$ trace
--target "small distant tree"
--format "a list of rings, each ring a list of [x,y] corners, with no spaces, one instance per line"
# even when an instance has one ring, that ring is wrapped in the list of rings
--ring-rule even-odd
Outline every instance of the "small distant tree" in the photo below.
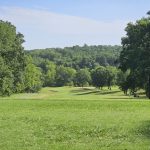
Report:
[[[55,85],[56,71],[56,65],[52,62],[47,60],[45,61],[41,64],[42,68],[42,72],[43,74],[42,73],[43,79],[43,86],[54,86]]]
[[[36,67],[35,65],[30,62],[28,62],[30,63],[26,66],[24,74],[24,87],[25,87],[24,91],[27,92],[37,92],[41,89],[42,85],[41,76],[42,74],[40,68]]]
[[[107,83],[106,83],[108,87],[109,90],[111,90],[111,86],[115,84],[116,80],[117,73],[117,69],[116,68],[111,66],[107,66],[106,68],[107,72]]]
[[[107,82],[107,71],[105,67],[99,66],[101,67],[95,68],[97,69],[92,70],[92,81],[93,85],[97,87],[102,89],[106,84]]]
[[[77,86],[81,86],[82,87],[86,85],[89,85],[91,82],[91,75],[89,71],[87,70],[89,69],[80,69],[76,74],[75,79],[75,83]]]
[[[129,74],[129,71],[124,72],[120,70],[119,70],[117,74],[117,84],[122,91],[123,91],[125,95],[127,95],[129,87],[128,85],[127,78]]]
[[[73,85],[73,80],[75,76],[76,72],[76,70],[72,68],[68,67],[60,66],[58,66],[56,70],[56,86],[62,86],[69,85]]]

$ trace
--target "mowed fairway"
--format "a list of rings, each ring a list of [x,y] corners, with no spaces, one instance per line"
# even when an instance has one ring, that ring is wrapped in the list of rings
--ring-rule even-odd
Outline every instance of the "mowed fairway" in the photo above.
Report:
[[[142,98],[134,99],[134,98],[125,96],[115,87],[111,92],[105,89],[101,92],[92,88],[84,88],[63,87],[59,88],[43,88],[39,94],[21,94],[13,95],[10,97],[4,98],[0,98],[0,150],[150,150],[150,100]]]

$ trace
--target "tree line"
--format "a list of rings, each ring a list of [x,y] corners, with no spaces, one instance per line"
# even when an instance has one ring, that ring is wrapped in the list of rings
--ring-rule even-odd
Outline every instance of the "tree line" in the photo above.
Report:
[[[50,87],[54,86],[58,87],[63,86],[77,86],[81,87],[88,86],[94,86],[100,88],[105,87],[103,86],[108,86],[108,87],[110,90],[112,85],[117,85],[118,82],[119,84],[119,79],[118,79],[120,71],[116,68],[118,67],[110,66],[99,66],[92,69],[88,68],[81,68],[77,70],[71,67],[67,67],[62,65],[57,65],[53,62],[48,60],[45,60],[40,63],[38,67],[40,68],[42,76],[41,80],[44,87]]]
[[[108,85],[109,87],[115,83],[116,70],[115,61],[119,56],[121,50],[121,46],[101,46],[103,45],[95,46],[90,46],[86,45],[82,46],[67,47],[63,49],[59,48],[51,49],[39,50],[25,51],[22,45],[24,41],[24,36],[16,31],[16,27],[9,22],[0,20],[0,25],[0,79],[0,96],[11,95],[12,93],[31,92],[35,92],[40,91],[41,87],[52,86],[82,86],[80,87],[93,85],[99,88]]]
[[[120,53],[122,49],[122,47],[117,45],[113,46],[107,45],[89,46],[85,44],[84,46],[79,46],[77,45],[72,47],[58,48],[51,48],[34,50],[26,51],[27,54],[31,56],[32,56],[34,63],[38,66],[43,61],[47,59],[48,60],[53,62],[57,65],[62,65],[66,67],[70,67],[75,69],[77,70],[83,68],[87,68],[91,69],[95,68],[99,66],[115,66],[117,65],[115,61],[119,58]]]
[[[150,12],[147,13],[148,16],[136,21],[135,23],[128,23],[128,24],[125,30],[126,32],[126,36],[122,38],[122,46],[108,46],[110,45],[89,46],[85,44],[84,46],[77,46],[61,48],[51,48],[27,51],[25,51],[22,45],[24,41],[24,36],[20,33],[16,32],[16,27],[9,22],[0,20],[0,89],[0,95],[11,95],[12,93],[31,92],[35,92],[39,91],[41,87],[54,86],[94,86],[101,89],[106,86],[111,90],[111,85],[118,85],[123,92],[127,95],[129,90],[131,94],[135,95],[138,90],[141,89],[145,90],[146,96],[150,98]]]

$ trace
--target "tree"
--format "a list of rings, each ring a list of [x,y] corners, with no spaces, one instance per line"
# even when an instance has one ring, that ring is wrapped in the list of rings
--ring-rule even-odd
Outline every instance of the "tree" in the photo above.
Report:
[[[105,67],[100,66],[100,67],[97,68],[92,71],[92,81],[93,85],[97,87],[102,89],[102,87],[106,85],[107,81],[107,71]]]
[[[76,72],[77,71],[73,69],[73,68],[61,66],[58,66],[56,70],[56,86],[62,86],[69,85],[73,85],[73,80],[75,76]]]
[[[149,12],[148,10],[147,15],[150,15],[150,11]]]
[[[120,70],[119,70],[117,74],[117,84],[122,91],[123,91],[125,95],[127,95],[129,87],[128,85],[127,78],[129,74],[129,71],[124,72]]]
[[[89,71],[87,70],[89,69],[79,69],[81,70],[77,71],[75,78],[75,83],[77,86],[81,86],[82,87],[86,85],[89,85],[91,81],[91,75]]]
[[[22,44],[24,41],[23,36],[21,33],[17,33],[16,31],[16,27],[9,22],[5,22],[1,20],[0,21],[0,55],[2,58],[7,69],[8,68],[11,75],[9,75],[10,81],[13,82],[12,89],[10,93],[15,92],[19,92],[23,90],[21,89],[19,88],[22,87],[23,87],[23,74],[26,64],[26,60],[24,51],[22,45]],[[5,83],[8,83],[8,79],[7,82],[5,77]],[[1,90],[3,88],[1,87],[0,87]],[[22,86],[20,86],[21,84]],[[2,87],[2,84],[1,85]]]
[[[108,87],[109,90],[111,90],[111,86],[115,84],[116,80],[117,73],[117,69],[116,68],[111,66],[107,66],[106,68],[107,72],[107,83],[106,83]]]
[[[3,96],[8,96],[12,94],[13,92],[13,83],[14,79],[13,81],[13,76],[12,72],[5,63],[2,57],[0,57],[0,69],[1,67],[0,72],[0,95]]]
[[[125,31],[127,32],[126,37],[122,38],[123,51],[121,52],[120,57],[120,67],[122,71],[126,71],[126,70],[130,69],[131,75],[135,75],[135,73],[138,73],[138,77],[137,81],[143,81],[139,84],[136,84],[141,88],[145,87],[146,92],[148,97],[150,98],[150,88],[146,88],[146,87],[150,87],[150,69],[147,68],[150,68],[150,29],[150,16],[146,17],[148,18],[143,18],[139,20],[136,21],[136,23],[129,23],[126,28]]]
[[[33,64],[31,63],[30,63],[26,66],[24,74],[24,78],[25,82],[24,81],[25,87],[25,92],[37,92],[41,89],[42,85],[41,80],[41,73],[40,69]]]
[[[43,83],[44,81],[43,85],[46,86],[54,86],[55,85],[56,71],[56,66],[53,62],[46,60],[43,62],[42,62],[40,66],[41,66],[42,69]]]

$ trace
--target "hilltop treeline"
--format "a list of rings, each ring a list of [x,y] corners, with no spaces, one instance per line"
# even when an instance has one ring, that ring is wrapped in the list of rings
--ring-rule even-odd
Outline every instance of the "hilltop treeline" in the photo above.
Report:
[[[80,46],[66,47],[62,49],[60,48],[52,48],[42,49],[27,51],[25,52],[31,55],[36,65],[39,65],[42,61],[47,60],[54,62],[57,65],[62,65],[66,67],[70,67],[76,69],[87,68],[92,69],[100,65],[103,66],[115,66],[117,65],[115,62],[119,57],[122,47],[120,46],[107,46],[103,45],[95,46],[89,46],[85,44],[84,46]]]
[[[102,87],[106,85],[116,84],[115,80],[117,75],[117,71],[118,71],[116,67],[118,64],[116,60],[119,58],[120,52],[122,48],[120,47],[122,46],[108,46],[104,45],[94,46],[89,46],[85,44],[84,46],[77,46],[61,48],[42,49],[27,51],[26,52],[27,55],[32,57],[34,63],[37,67],[41,68],[43,82],[43,86],[64,86],[68,85],[77,86],[86,86],[93,85],[97,87]],[[107,81],[111,79],[112,77],[111,81]],[[97,70],[97,73],[94,71]],[[101,80],[98,79],[101,78]],[[111,77],[108,76],[110,75]]]

